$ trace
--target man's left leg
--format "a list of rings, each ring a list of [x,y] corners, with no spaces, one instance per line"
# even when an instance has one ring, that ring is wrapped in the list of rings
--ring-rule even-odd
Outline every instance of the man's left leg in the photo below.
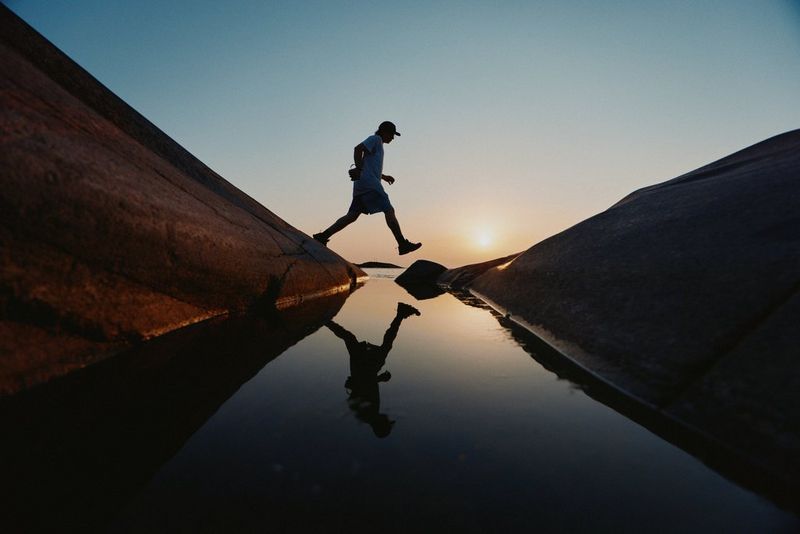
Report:
[[[327,246],[327,243],[332,235],[340,231],[359,218],[360,213],[351,209],[348,213],[340,218],[324,231],[311,236],[322,244]]]

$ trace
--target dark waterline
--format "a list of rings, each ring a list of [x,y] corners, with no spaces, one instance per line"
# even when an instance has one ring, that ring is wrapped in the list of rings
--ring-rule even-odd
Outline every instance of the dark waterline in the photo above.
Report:
[[[0,421],[8,432],[0,449],[4,459],[3,498],[13,528],[130,531],[336,531],[340,530],[579,531],[773,531],[800,529],[797,518],[715,472],[693,456],[593,398],[574,383],[545,368],[521,347],[519,337],[486,309],[466,305],[448,293],[419,301],[390,280],[398,271],[371,271],[372,280],[345,300],[338,296],[277,317],[237,319],[187,330],[146,345],[138,351],[0,404]],[[421,316],[400,305],[401,301],[419,309]]]

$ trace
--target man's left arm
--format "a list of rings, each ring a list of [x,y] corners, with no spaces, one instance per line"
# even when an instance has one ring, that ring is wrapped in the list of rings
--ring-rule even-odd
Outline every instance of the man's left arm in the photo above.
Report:
[[[381,177],[382,180],[386,181],[390,185],[394,183],[395,179],[391,176],[382,174]]]

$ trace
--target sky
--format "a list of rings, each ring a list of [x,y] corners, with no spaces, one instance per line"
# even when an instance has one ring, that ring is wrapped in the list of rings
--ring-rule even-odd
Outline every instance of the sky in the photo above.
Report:
[[[394,121],[402,135],[385,148],[384,173],[396,177],[396,184],[386,187],[406,238],[424,243],[421,250],[401,258],[382,214],[364,216],[330,240],[329,247],[352,262],[389,261],[405,266],[420,257],[454,267],[519,252],[603,210],[636,189],[673,178],[766,138],[800,127],[800,0],[469,1],[377,2],[341,1],[243,1],[15,0],[5,4],[139,112],[219,174],[308,235],[322,230],[348,211],[352,187],[347,174],[354,148],[386,120]]]

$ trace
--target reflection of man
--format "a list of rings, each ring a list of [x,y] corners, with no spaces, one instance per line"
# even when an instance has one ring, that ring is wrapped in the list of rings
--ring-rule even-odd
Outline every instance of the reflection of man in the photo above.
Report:
[[[398,303],[396,315],[384,335],[383,344],[379,346],[363,341],[359,342],[352,333],[331,320],[326,325],[335,335],[344,341],[350,356],[350,375],[344,383],[349,395],[348,403],[350,408],[358,419],[369,424],[377,437],[385,437],[390,433],[394,422],[386,415],[380,413],[380,396],[378,383],[390,380],[391,375],[388,371],[378,374],[385,362],[403,320],[413,315],[419,316],[420,312],[412,306],[402,303]]]

